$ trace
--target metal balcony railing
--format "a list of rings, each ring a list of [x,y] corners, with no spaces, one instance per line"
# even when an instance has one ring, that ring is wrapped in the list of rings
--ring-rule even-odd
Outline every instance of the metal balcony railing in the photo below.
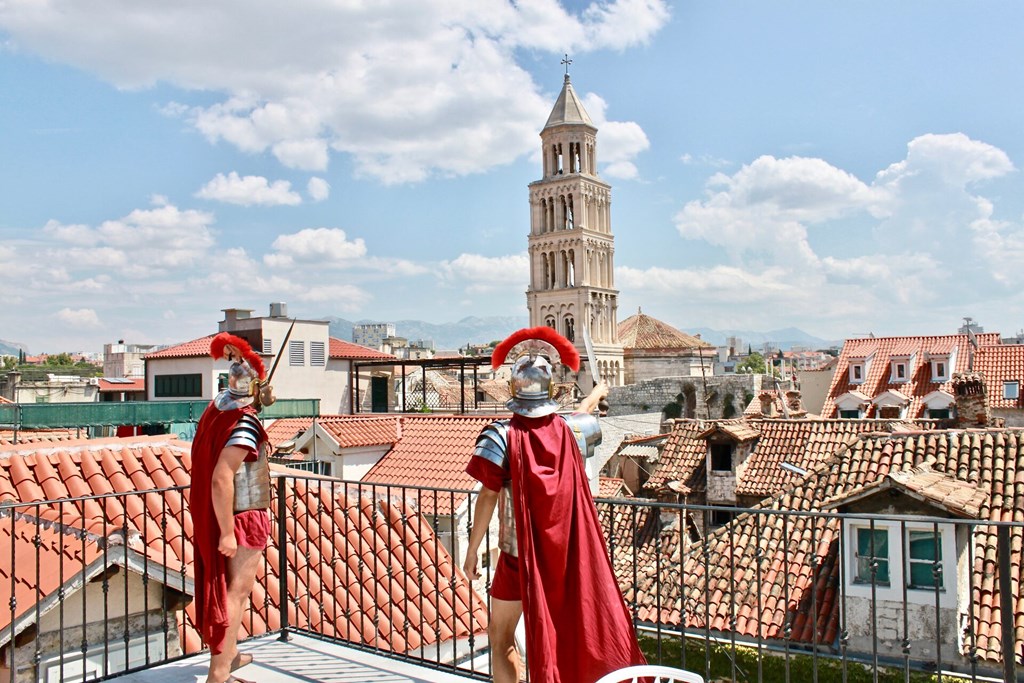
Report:
[[[649,660],[697,671],[710,681],[898,681],[1015,680],[1024,645],[1024,614],[1020,582],[1023,524],[915,516],[820,513],[662,504],[640,499],[597,501],[614,567]],[[276,478],[271,512],[275,531],[264,557],[243,626],[249,635],[303,633],[485,681],[487,668],[485,609],[496,538],[489,534],[484,544],[484,577],[472,590],[459,569],[472,520],[473,492],[346,482],[298,472]],[[95,681],[155,666],[202,650],[194,625],[191,529],[187,487],[169,488],[0,506],[0,681]]]

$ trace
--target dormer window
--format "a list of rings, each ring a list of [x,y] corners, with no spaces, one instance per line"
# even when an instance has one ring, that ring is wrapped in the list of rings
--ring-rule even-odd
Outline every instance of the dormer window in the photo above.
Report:
[[[710,444],[711,470],[719,472],[732,472],[733,448],[732,444]]]
[[[1018,400],[1019,396],[1019,381],[1007,381],[1003,383],[1003,398],[1006,400]]]
[[[908,381],[908,365],[906,361],[892,361],[891,377],[890,380],[893,383],[904,383]]]
[[[851,363],[849,367],[849,382],[855,384],[859,384],[864,382],[865,369],[863,363]]]
[[[940,353],[928,355],[931,368],[931,381],[937,383],[942,383],[950,380],[952,367],[955,363],[955,358],[956,350],[950,353]]]

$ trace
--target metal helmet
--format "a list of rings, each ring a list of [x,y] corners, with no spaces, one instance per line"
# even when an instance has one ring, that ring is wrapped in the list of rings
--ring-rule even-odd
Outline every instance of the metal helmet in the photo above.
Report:
[[[228,386],[214,397],[215,406],[221,410],[232,410],[253,404],[255,395],[260,389],[260,380],[265,376],[265,367],[261,359],[244,339],[228,333],[218,333],[211,342],[210,354],[215,358],[226,358],[232,362],[228,372]]]
[[[506,407],[515,413],[528,417],[542,417],[556,411],[560,406],[552,397],[554,392],[553,367],[543,355],[524,355],[513,363],[510,380],[511,399],[506,403]]]
[[[509,355],[515,358],[511,371],[510,384],[511,399],[506,403],[506,407],[513,412],[524,417],[542,417],[557,411],[560,405],[554,400],[553,362],[563,364],[575,372],[579,367],[579,354],[571,343],[549,327],[536,327],[518,331],[499,344],[492,355],[492,367],[498,369]]]

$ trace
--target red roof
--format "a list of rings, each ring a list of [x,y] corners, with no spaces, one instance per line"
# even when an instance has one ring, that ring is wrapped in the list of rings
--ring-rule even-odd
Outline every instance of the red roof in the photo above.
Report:
[[[924,499],[938,501],[946,508],[983,520],[1004,521],[1019,520],[1024,504],[1024,429],[985,429],[860,435],[784,492],[756,507],[766,514],[745,514],[690,547],[680,564],[679,528],[660,519],[658,508],[602,516],[615,535],[615,564],[627,602],[636,601],[638,619],[679,626],[685,615],[687,628],[727,632],[733,629],[741,636],[831,645],[837,640],[842,607],[840,585],[840,521],[834,518],[767,514],[768,511],[818,511],[826,501],[846,501],[890,480]],[[961,655],[969,655],[973,640],[981,659],[1000,660],[999,574],[995,526],[972,526],[969,572],[970,600],[964,625],[975,637],[960,640]],[[1011,597],[1017,626],[1014,647],[1018,661],[1024,651],[1024,596],[1017,569],[1024,563],[1024,531],[1018,526],[1011,528]],[[956,577],[960,572],[952,567],[949,576]]]
[[[208,336],[172,346],[147,354],[143,358],[147,360],[158,358],[178,358],[208,356],[210,352],[210,348],[212,340],[215,335],[208,335]]]
[[[341,448],[351,448],[365,446],[390,445],[395,443],[400,439],[399,432],[399,423],[400,417],[396,415],[388,416],[344,416],[332,418],[325,418],[320,421],[322,428],[331,435]]]
[[[459,508],[466,499],[469,491],[476,488],[477,482],[466,473],[465,469],[472,454],[476,438],[485,425],[502,416],[434,415],[401,415],[399,419],[400,440],[361,480],[365,483],[372,482],[402,486],[419,486],[463,490],[458,494],[439,493],[435,496],[423,492],[419,502],[425,513],[449,514]]]
[[[396,356],[349,342],[337,339],[333,337],[329,339],[329,358],[353,360],[399,360]]]
[[[1024,384],[1024,345],[1000,345],[980,347],[975,356],[974,370],[984,375],[989,405],[993,408],[1021,408]],[[1007,382],[1018,382],[1018,399],[1004,399],[1003,385]]]
[[[124,392],[143,392],[145,389],[145,382],[144,378],[114,378],[114,380],[106,378],[99,378],[99,392],[113,392],[117,393]]]
[[[298,522],[286,524],[289,588],[294,600],[288,602],[289,620],[295,626],[399,652],[484,630],[484,600],[473,592],[413,502],[382,498],[349,483],[298,480],[287,483],[287,514]],[[188,505],[189,490],[167,490],[190,485],[191,445],[162,435],[53,444],[21,444],[0,447],[0,503],[57,500],[72,497],[108,494],[126,495],[76,504],[52,503],[30,508],[32,516],[59,523],[79,536],[70,548],[82,548],[82,533],[106,538],[126,527],[131,537],[138,533],[138,546],[151,560],[193,575],[192,523]],[[8,605],[12,584],[17,597],[28,582],[33,598],[18,599],[18,607],[33,605],[36,566],[46,567],[39,584],[42,599],[57,587],[50,573],[69,579],[81,566],[82,559],[61,548],[69,542],[58,533],[43,535],[40,562],[24,559],[35,550],[24,542],[37,528],[33,522],[30,527],[0,526],[0,577],[0,602]],[[279,551],[274,536],[259,570],[251,608],[243,618],[244,627],[253,635],[279,628]],[[186,608],[182,642],[186,653],[200,650],[192,603]],[[11,557],[14,542],[20,560],[14,570],[2,560]],[[86,543],[85,560],[94,556],[90,544]]]
[[[890,389],[898,391],[911,399],[903,416],[910,419],[922,417],[924,405],[922,399],[934,391],[941,389],[951,393],[949,381],[933,382],[930,358],[937,355],[949,355],[955,351],[955,367],[945,369],[949,378],[955,373],[967,371],[969,361],[969,343],[967,335],[936,336],[871,338],[846,340],[842,349],[822,412],[822,417],[837,417],[836,399],[849,392],[858,391],[872,399]],[[906,382],[891,382],[891,361],[893,357],[902,358],[914,355],[914,362]],[[870,358],[863,383],[850,383],[850,362],[862,362]],[[978,344],[984,346],[1000,343],[999,333],[984,333],[977,335]],[[873,417],[873,408],[863,417]]]
[[[266,427],[266,429],[272,449],[276,451],[284,442],[292,440],[309,429],[312,424],[312,418],[283,418],[275,420]]]

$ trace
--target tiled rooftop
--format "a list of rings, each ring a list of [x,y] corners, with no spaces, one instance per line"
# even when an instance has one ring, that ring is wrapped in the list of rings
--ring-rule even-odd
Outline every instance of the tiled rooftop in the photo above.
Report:
[[[145,355],[143,359],[172,358],[179,358],[205,356],[209,354],[212,340],[215,335],[209,335],[204,337],[168,347]]]
[[[706,462],[707,450],[706,442],[695,437],[707,428],[707,423],[697,420],[685,420],[676,420],[661,449],[660,457],[643,488],[650,492],[656,492],[671,481],[678,481],[687,487],[698,473],[704,471]]]
[[[618,338],[624,349],[686,349],[713,348],[711,344],[691,335],[686,334],[663,322],[641,312],[629,317],[618,324]]]
[[[408,486],[417,486],[471,490],[478,485],[465,471],[479,432],[490,422],[503,416],[431,415],[404,415],[399,418],[400,441],[363,477],[362,482]],[[458,510],[468,494],[438,494],[435,507],[434,497],[424,492],[421,503],[425,513],[450,514]]]
[[[334,338],[329,338],[329,357],[338,359],[359,360],[397,360],[396,356]],[[210,345],[215,334],[165,348],[145,355],[144,359],[169,358],[198,357],[209,355]]]
[[[141,392],[145,390],[145,382],[144,378],[114,378],[116,381],[110,378],[98,378],[99,388],[100,393]]]
[[[31,443],[45,443],[78,440],[86,437],[85,430],[61,428],[57,429],[22,429],[17,431],[17,440],[18,444]],[[0,429],[0,446],[12,444],[15,442],[15,431],[11,429]]]
[[[834,643],[839,629],[839,523],[835,519],[750,513],[719,529],[681,556],[679,527],[646,510],[635,520],[620,515],[612,522],[616,545],[624,546],[614,559],[629,600],[637,599],[639,619],[679,625],[685,617],[687,627],[727,632],[734,617],[738,635],[785,640],[785,628],[792,628],[792,641]],[[964,513],[977,509],[980,520],[1024,520],[1024,430],[991,429],[863,434],[777,496],[766,501],[755,510],[822,510],[822,501],[836,501],[859,495],[888,478],[916,495],[917,500],[943,501],[947,509],[959,508]],[[978,526],[973,535],[970,614],[979,657],[997,661],[1000,655],[999,595],[995,527]],[[1024,651],[1024,591],[1021,586],[1023,532],[1017,526],[1011,530],[1011,582],[1016,619],[1015,642],[1018,659]],[[637,593],[633,594],[630,559],[637,551],[641,564]],[[968,654],[969,638],[960,643],[962,654]],[[959,495],[953,491],[957,482],[964,489]]]
[[[890,389],[898,391],[911,399],[904,415],[912,419],[922,417],[923,398],[932,392],[941,389],[949,392],[950,382],[933,382],[930,358],[956,352],[955,366],[947,369],[947,376],[967,370],[970,357],[968,335],[946,335],[944,336],[896,337],[847,340],[844,344],[822,412],[822,417],[837,417],[835,400],[848,392],[857,391],[872,399]],[[891,360],[894,356],[904,358],[911,355],[915,357],[907,382],[891,382]],[[870,359],[863,383],[851,383],[849,373],[850,361],[859,362]],[[977,334],[977,341],[980,346],[1000,344],[1000,335],[996,333]],[[874,407],[865,417],[874,416]]]
[[[398,360],[396,356],[373,349],[331,337],[329,340],[329,354],[330,358],[354,360]]]
[[[762,421],[760,438],[750,456],[742,476],[737,482],[736,493],[740,495],[763,497],[774,495],[793,484],[800,477],[792,471],[782,468],[781,463],[787,463],[805,471],[813,470],[821,463],[832,456],[863,433],[892,430],[892,423],[884,421],[835,419],[823,420],[799,420],[771,419]]]
[[[389,415],[379,416],[367,415],[365,416],[347,416],[321,419],[320,423],[324,430],[343,448],[395,444],[401,437],[400,427],[402,418],[396,415]]]
[[[992,408],[1021,408],[1024,404],[1024,391],[1020,391],[1024,384],[1024,345],[1014,344],[986,346],[979,348],[975,355],[974,370],[983,374],[985,378],[989,403]],[[1004,398],[1003,386],[1004,382],[1018,382],[1018,398],[1010,399]]]
[[[294,521],[285,525],[290,595],[304,597],[289,603],[289,623],[398,652],[482,630],[485,619],[482,599],[472,592],[426,521],[419,514],[414,502],[364,495],[352,485],[340,486],[325,480],[290,480],[285,508]],[[56,500],[62,498],[122,493],[132,494],[75,504],[51,503],[28,509],[34,517],[62,524],[64,532],[105,538],[126,528],[138,549],[157,561],[192,573],[193,549],[187,490],[139,494],[135,492],[189,486],[191,461],[189,444],[162,436],[37,444],[0,446],[0,503]],[[260,606],[242,620],[253,635],[279,628],[279,549],[272,538],[265,565],[261,566],[252,605]],[[187,653],[199,650],[200,643],[194,624],[193,605],[187,607],[182,641]],[[18,527],[12,540],[8,525],[6,535],[0,535],[0,558],[11,557],[13,543],[21,543],[28,530]],[[54,531],[43,546],[58,557],[61,536]],[[0,580],[0,602],[9,603],[2,593],[12,585]],[[372,591],[373,586],[388,586],[388,591]],[[408,607],[399,614],[394,604]],[[19,563],[17,571],[30,571]]]
[[[614,477],[602,477],[599,478],[597,498],[630,498],[634,496],[622,478]]]
[[[275,451],[284,443],[292,440],[304,433],[312,426],[313,418],[283,418],[275,420],[266,427],[266,429],[272,449]]]

